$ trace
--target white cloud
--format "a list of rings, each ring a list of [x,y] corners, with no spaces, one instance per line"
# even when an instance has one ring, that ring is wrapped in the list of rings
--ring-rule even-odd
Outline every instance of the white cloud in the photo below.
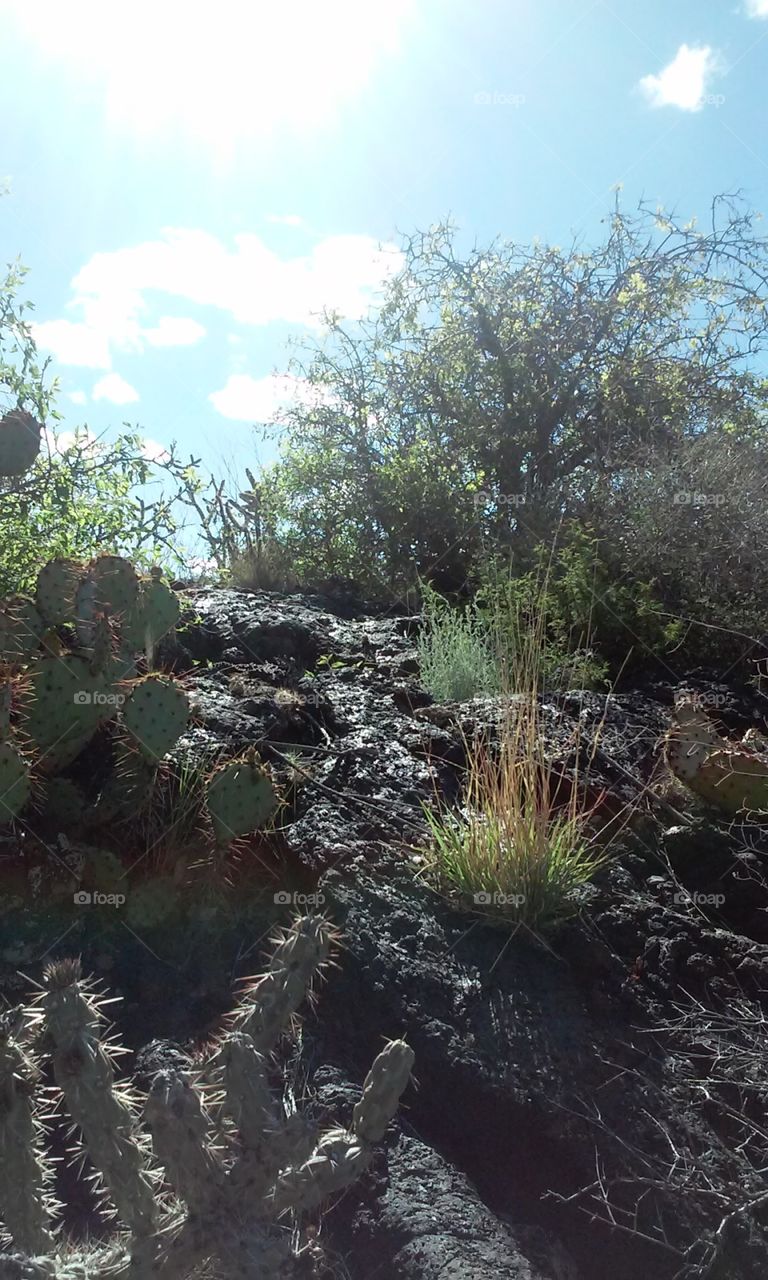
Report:
[[[110,373],[98,381],[93,388],[92,397],[94,401],[104,399],[118,405],[122,405],[140,400],[139,393],[124,379],[118,373]]]
[[[75,432],[63,431],[55,432],[49,428],[44,428],[44,445],[51,454],[62,454],[75,443]]]
[[[148,343],[155,346],[187,345],[200,340],[206,334],[202,325],[189,317],[163,316],[150,328],[142,320],[157,304],[155,294],[217,309],[242,324],[265,325],[276,320],[307,327],[318,323],[318,315],[326,307],[353,318],[365,314],[383,280],[401,265],[402,255],[393,244],[382,245],[365,235],[337,235],[319,241],[307,254],[285,259],[278,257],[257,234],[237,235],[231,248],[206,231],[186,229],[167,229],[160,238],[92,256],[72,281],[74,296],[67,308],[77,319],[56,319],[34,326],[37,343],[54,353],[60,363],[110,369],[112,351],[140,353]]]
[[[60,319],[31,325],[32,335],[38,346],[54,353],[59,363],[68,365],[109,369],[111,362],[109,336],[102,331],[83,323]]]
[[[307,134],[335,119],[344,104],[361,92],[383,60],[397,53],[414,0],[335,0],[328,6],[313,0],[284,0],[278,5],[254,4],[253,0],[219,0],[216,6],[190,5],[188,0],[134,0],[129,8],[94,0],[2,0],[3,19],[14,21],[38,53],[58,67],[79,87],[86,85],[98,111],[100,107],[109,125],[147,136],[181,133],[197,147],[207,147],[220,162],[232,162],[238,142],[271,136],[279,126]]]
[[[87,403],[87,394],[81,390],[75,390],[67,394],[71,402],[77,405],[83,405]]]
[[[268,423],[279,419],[286,408],[297,403],[328,402],[328,398],[306,380],[288,375],[271,374],[257,379],[247,375],[236,374],[230,376],[223,388],[210,394],[208,398],[221,415],[232,420],[254,423]]]
[[[768,17],[768,0],[746,0],[746,12],[748,17],[753,18],[761,18]]]
[[[154,328],[142,330],[142,336],[150,345],[158,347],[167,347],[193,345],[201,340],[206,334],[205,328],[192,318],[162,316]]]
[[[640,87],[652,107],[674,106],[686,111],[693,112],[700,110],[704,103],[710,78],[717,69],[717,59],[710,46],[692,47],[682,43],[673,60],[657,74],[643,77],[640,82]]]

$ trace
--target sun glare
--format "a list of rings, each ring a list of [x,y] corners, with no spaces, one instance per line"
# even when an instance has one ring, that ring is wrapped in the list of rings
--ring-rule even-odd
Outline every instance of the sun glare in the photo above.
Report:
[[[303,132],[314,129],[361,90],[381,57],[395,52],[410,0],[362,3],[358,0],[275,0],[267,5],[256,0],[221,0],[214,5],[174,0],[135,0],[127,6],[99,0],[14,0],[6,11],[49,62],[63,65],[70,76],[102,90],[108,123],[146,135],[168,131],[189,135],[211,146],[218,154],[229,152],[239,139],[269,134],[279,125]]]

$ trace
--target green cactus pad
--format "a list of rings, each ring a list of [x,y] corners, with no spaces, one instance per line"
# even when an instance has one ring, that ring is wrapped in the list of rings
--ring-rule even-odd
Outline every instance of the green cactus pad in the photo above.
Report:
[[[11,742],[0,742],[0,825],[6,824],[19,815],[27,802],[31,788],[28,764]]]
[[[126,621],[123,633],[124,644],[132,651],[139,652],[154,648],[158,641],[174,627],[178,620],[180,609],[178,598],[166,583],[156,577],[141,580],[138,601],[130,616]]]
[[[73,621],[75,614],[75,599],[84,569],[81,564],[71,559],[59,558],[46,563],[40,571],[37,578],[36,599],[37,607],[45,623],[50,627],[58,627],[63,623]]]
[[[126,617],[135,610],[139,591],[139,580],[132,564],[127,559],[114,555],[105,554],[96,558],[92,563],[89,570],[95,582],[95,607],[97,612],[106,613],[112,617],[121,618]]]
[[[44,625],[34,601],[28,597],[18,595],[7,597],[0,602],[0,662],[12,665],[24,664],[31,659],[39,647]]]
[[[267,772],[255,762],[248,759],[241,759],[230,763],[216,770],[208,783],[207,792],[207,806],[211,819],[217,843],[225,845],[237,837],[264,826],[277,804],[277,798],[273,784]]]
[[[29,670],[29,686],[23,692],[21,700],[25,731],[35,742],[40,752],[40,767],[45,772],[56,772],[75,758],[101,725],[113,718],[118,709],[119,701],[113,688],[107,681],[94,675],[87,660],[80,657],[67,656],[40,658]]]
[[[183,690],[169,679],[157,676],[149,676],[135,685],[123,708],[122,717],[123,725],[133,737],[142,755],[150,761],[157,761],[170,751],[187,726],[189,715],[189,705],[187,697]]]
[[[722,738],[694,696],[685,694],[676,701],[674,722],[667,735],[665,746],[666,759],[673,773],[704,801],[733,817],[744,811],[768,812],[768,760],[751,750],[748,743],[734,743]]]
[[[42,426],[31,414],[21,409],[16,409],[5,414],[0,420],[0,476],[11,477],[21,475],[33,465],[40,451]]]
[[[129,888],[125,909],[125,918],[132,928],[153,928],[165,922],[178,908],[180,903],[178,886],[171,877],[158,876],[148,880],[134,888]]]

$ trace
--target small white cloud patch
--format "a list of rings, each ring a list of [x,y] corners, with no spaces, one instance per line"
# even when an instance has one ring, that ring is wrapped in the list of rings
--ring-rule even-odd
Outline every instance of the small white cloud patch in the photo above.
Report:
[[[155,440],[145,438],[142,442],[141,452],[143,457],[150,462],[163,462],[168,460],[171,455],[167,448]]]
[[[122,405],[140,400],[139,392],[117,373],[110,373],[98,381],[92,391],[93,401],[106,400],[118,405]]]
[[[753,18],[764,18],[768,17],[768,0],[746,0],[746,12],[748,17]]]
[[[640,82],[640,87],[652,107],[674,106],[684,111],[695,112],[700,110],[704,104],[709,81],[716,70],[716,58],[711,46],[692,47],[683,43],[672,61],[657,74],[643,77]]]
[[[272,374],[257,379],[249,375],[232,374],[223,388],[210,394],[208,399],[222,416],[233,420],[254,423],[268,423],[279,420],[287,408],[294,404],[330,403],[330,397],[311,385],[307,380],[289,375]]]
[[[111,364],[109,337],[107,333],[87,324],[63,319],[59,319],[32,325],[32,335],[37,345],[46,350],[52,351],[60,364],[101,369],[108,369]]]
[[[75,390],[67,394],[71,402],[77,405],[86,405],[88,397],[86,393],[81,390]]]

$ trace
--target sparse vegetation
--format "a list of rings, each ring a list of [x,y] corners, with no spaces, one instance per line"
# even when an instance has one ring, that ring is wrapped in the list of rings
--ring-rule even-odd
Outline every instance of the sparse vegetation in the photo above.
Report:
[[[593,824],[598,802],[588,798],[588,772],[577,765],[566,773],[555,761],[542,732],[541,676],[546,645],[547,618],[543,605],[529,620],[517,615],[514,647],[508,649],[500,666],[505,683],[497,742],[465,740],[466,776],[461,807],[456,811],[441,802],[426,811],[431,841],[426,875],[439,887],[456,896],[463,907],[488,918],[521,925],[538,932],[549,928],[578,909],[578,892],[608,860],[610,850],[599,840]],[[564,751],[564,757],[578,761],[582,746],[579,729]]]

